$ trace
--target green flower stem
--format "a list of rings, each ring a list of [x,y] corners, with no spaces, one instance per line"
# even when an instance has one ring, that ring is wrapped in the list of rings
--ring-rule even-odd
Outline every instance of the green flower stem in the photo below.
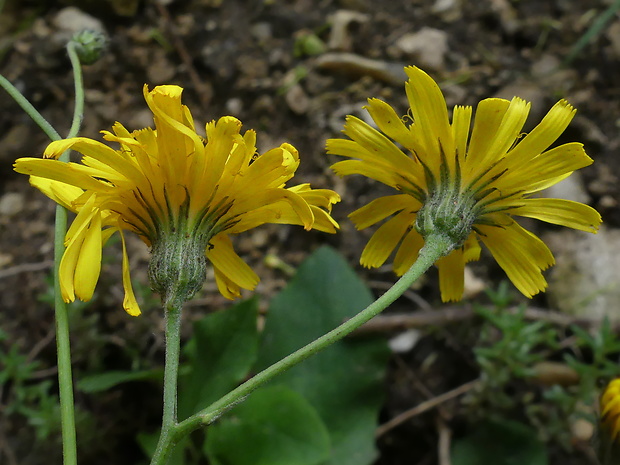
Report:
[[[82,72],[81,63],[76,50],[76,44],[71,40],[67,45],[67,51],[72,65],[75,94],[75,103],[72,124],[67,138],[76,137],[79,132],[83,118],[84,108],[84,90]],[[68,161],[68,156],[69,152],[68,151],[60,157],[67,156],[64,161]]]
[[[276,376],[341,339],[380,313],[400,296],[423,274],[440,258],[448,254],[455,248],[455,244],[447,237],[443,235],[430,235],[426,240],[417,260],[407,272],[387,291],[374,302],[362,311],[333,330],[262,371],[211,405],[178,424],[167,435],[168,444],[162,444],[161,439],[150,465],[165,465],[174,445],[189,433],[202,426],[206,426],[210,424],[256,389]]]
[[[65,208],[57,205],[55,219],[54,258],[55,318],[56,326],[57,356],[63,451],[63,465],[77,465],[77,446],[75,422],[73,386],[70,345],[68,305],[64,301],[61,294],[59,270],[61,260],[65,250],[64,239],[67,228],[67,212]],[[84,95],[81,65],[76,53],[74,44],[69,42],[67,50],[72,65],[75,91],[75,104],[72,125],[69,132],[68,137],[74,137],[78,134],[81,124],[84,106]],[[61,155],[59,159],[64,162],[69,162],[69,150]],[[58,135],[54,140],[61,139]]]
[[[154,457],[167,457],[172,450],[175,444],[173,436],[177,425],[177,388],[180,346],[180,327],[182,304],[176,299],[171,299],[165,305],[165,321],[166,319],[165,332],[166,344],[164,378],[163,409],[162,427],[160,437],[155,452]]]
[[[50,124],[34,107],[4,76],[0,75],[0,85],[21,107],[25,112],[43,131],[51,140],[57,140],[62,139],[58,133]]]
[[[57,206],[55,217],[54,262],[55,315],[58,367],[59,391],[63,448],[63,465],[77,465],[77,457],[72,372],[70,351],[69,322],[67,304],[62,299],[60,286],[59,273],[60,262],[64,253],[64,239],[67,228],[67,212],[62,206]],[[67,137],[75,137],[79,132],[82,120],[84,107],[84,94],[81,64],[73,42],[69,42],[67,49],[72,66],[75,91],[75,104],[71,128]],[[52,141],[60,140],[61,136],[52,126],[34,107],[7,79],[0,75],[0,84]],[[61,154],[60,160],[65,162],[69,161],[69,151]]]

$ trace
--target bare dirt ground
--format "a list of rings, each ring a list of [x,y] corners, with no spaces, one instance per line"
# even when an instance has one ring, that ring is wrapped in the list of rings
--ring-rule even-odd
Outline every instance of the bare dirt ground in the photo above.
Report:
[[[286,141],[298,147],[303,161],[298,176],[317,187],[334,188],[344,197],[333,213],[343,226],[338,236],[267,227],[237,239],[236,248],[263,279],[257,291],[263,303],[286,282],[287,274],[266,265],[262,258],[273,253],[293,267],[320,244],[327,243],[338,249],[378,293],[395,279],[388,269],[365,271],[356,262],[371,231],[356,232],[345,215],[384,192],[382,186],[365,179],[338,180],[327,168],[334,160],[324,154],[325,139],[338,136],[346,114],[358,114],[367,97],[383,98],[404,114],[406,110],[403,65],[417,65],[431,74],[442,86],[449,105],[474,104],[484,97],[518,95],[533,101],[531,121],[538,121],[559,98],[567,98],[579,112],[561,141],[582,141],[595,163],[581,172],[589,203],[600,211],[608,228],[620,228],[620,168],[618,126],[620,122],[620,23],[616,17],[567,63],[574,46],[612,1],[538,0],[393,0],[385,3],[368,0],[271,0],[67,1],[18,0],[7,3],[0,16],[0,71],[32,101],[62,135],[69,129],[73,102],[72,72],[63,46],[69,30],[82,26],[104,28],[110,39],[108,55],[84,69],[86,112],[81,135],[94,138],[118,120],[132,130],[152,124],[142,96],[142,86],[172,83],[185,87],[184,100],[200,124],[229,113],[242,119],[245,129],[257,129],[260,152]],[[35,379],[54,381],[53,315],[47,300],[52,252],[53,204],[29,186],[26,178],[11,171],[12,161],[21,156],[40,156],[48,140],[4,92],[0,93],[0,327],[7,337],[0,341],[2,351],[15,346],[31,360],[39,361]],[[110,246],[96,300],[76,317],[73,344],[76,373],[149,366],[162,360],[161,316],[155,299],[149,296],[145,274],[148,252],[135,240],[130,251],[144,305],[144,317],[130,320],[121,310],[120,262],[118,244]],[[90,450],[82,451],[85,463],[136,463],[141,456],[133,438],[135,433],[158,423],[158,391],[130,385],[124,389],[92,396],[77,395],[77,403],[92,414]],[[440,362],[432,377],[413,382],[405,392],[385,389],[390,397],[384,421],[401,409],[447,391],[477,376],[472,366],[458,363],[461,346],[426,338],[414,352],[396,358],[391,380],[412,372],[433,352]],[[438,416],[430,413],[382,436],[380,465],[437,463]],[[0,453],[13,449],[19,460],[5,452],[7,464],[57,463],[58,445],[34,441],[34,431],[14,414],[0,426]],[[227,304],[210,281],[188,312],[188,320]],[[419,290],[431,306],[439,305],[436,278],[432,273]],[[503,277],[493,265],[483,261],[476,272],[491,286]],[[567,455],[553,448],[552,463],[589,463],[584,455]],[[0,388],[0,408],[13,394],[9,385]],[[65,9],[70,6],[90,16],[85,18]],[[402,311],[415,306],[405,301],[397,306]],[[547,306],[543,296],[535,302]]]

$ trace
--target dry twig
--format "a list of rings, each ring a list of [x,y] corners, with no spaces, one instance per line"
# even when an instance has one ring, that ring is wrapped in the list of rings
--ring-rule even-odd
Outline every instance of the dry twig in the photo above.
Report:
[[[382,425],[378,427],[375,433],[375,437],[379,437],[406,421],[439,405],[449,400],[467,392],[477,386],[481,382],[477,379],[476,379],[438,396],[421,403],[415,407],[404,412],[398,415]]]

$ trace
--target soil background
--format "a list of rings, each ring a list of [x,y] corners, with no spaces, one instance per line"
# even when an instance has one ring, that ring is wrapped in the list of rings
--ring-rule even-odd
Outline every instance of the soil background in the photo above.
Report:
[[[581,141],[596,163],[580,172],[589,203],[600,211],[608,228],[620,227],[620,168],[618,126],[620,122],[620,22],[616,16],[575,53],[575,46],[612,1],[584,0],[389,0],[282,0],[46,1],[8,1],[0,15],[0,70],[63,135],[71,124],[74,91],[71,70],[64,46],[73,31],[84,27],[104,30],[110,39],[106,56],[84,69],[86,108],[81,135],[99,140],[99,132],[119,120],[130,130],[153,125],[142,95],[143,85],[178,84],[184,88],[183,102],[190,107],[198,127],[227,113],[241,118],[245,129],[257,129],[260,153],[287,140],[299,149],[302,162],[297,178],[318,187],[336,189],[344,199],[333,210],[343,232],[333,236],[291,228],[265,227],[236,239],[235,248],[263,279],[256,292],[264,306],[289,278],[286,272],[265,262],[265,256],[275,256],[294,268],[321,243],[336,247],[378,294],[395,280],[388,267],[369,271],[357,265],[362,248],[373,231],[356,232],[345,215],[389,190],[378,183],[355,177],[341,181],[328,170],[334,158],[324,154],[325,139],[339,136],[346,114],[364,115],[362,107],[368,97],[382,98],[404,115],[408,106],[403,89],[405,65],[416,65],[427,71],[442,86],[449,108],[456,104],[474,105],[483,98],[520,96],[533,102],[530,121],[538,121],[559,98],[567,98],[579,113],[559,142]],[[39,366],[32,381],[55,380],[54,318],[49,303],[54,206],[11,168],[15,158],[40,155],[49,141],[6,93],[0,91],[0,327],[5,335],[0,347],[7,352],[13,345]],[[162,322],[157,299],[150,295],[145,272],[149,252],[137,239],[130,243],[130,255],[145,315],[132,319],[121,311],[120,245],[110,245],[96,297],[74,322],[73,343],[75,373],[141,367],[161,363],[163,356]],[[94,417],[88,449],[80,451],[86,464],[136,464],[142,456],[133,438],[136,432],[158,424],[158,391],[141,385],[92,396],[77,394],[77,403]],[[415,381],[397,393],[386,383],[387,402],[383,422],[405,409],[475,378],[475,368],[458,357],[469,349],[458,344],[424,337],[417,349],[393,362],[391,378],[413,373]],[[381,437],[379,465],[437,463],[438,416],[431,412]],[[8,464],[60,463],[58,445],[35,441],[30,425],[13,415],[0,425],[0,462]],[[186,332],[192,319],[227,305],[211,279],[187,311]],[[440,306],[436,275],[431,272],[419,287],[418,302],[397,302],[396,311]],[[551,445],[553,464],[593,463],[587,444],[569,454]],[[485,285],[493,286],[505,276],[487,256],[477,265],[476,273]],[[431,353],[438,357],[437,370],[421,381],[414,371]],[[8,384],[0,389],[0,408],[14,395]],[[544,295],[533,302],[547,308]]]

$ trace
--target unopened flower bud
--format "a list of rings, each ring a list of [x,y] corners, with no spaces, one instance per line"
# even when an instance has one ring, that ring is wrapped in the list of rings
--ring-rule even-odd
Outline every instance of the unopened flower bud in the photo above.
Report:
[[[82,64],[89,65],[94,63],[102,57],[105,53],[107,51],[108,41],[105,35],[101,32],[90,30],[84,30],[74,34],[71,40],[75,45],[75,49]]]

